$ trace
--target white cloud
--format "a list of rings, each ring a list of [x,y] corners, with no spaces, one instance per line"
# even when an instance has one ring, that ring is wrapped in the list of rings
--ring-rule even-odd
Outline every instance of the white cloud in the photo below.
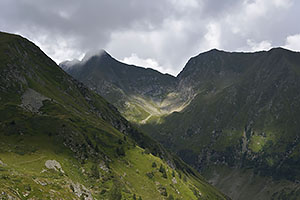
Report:
[[[292,6],[292,0],[274,0],[274,2],[277,7],[288,8]]]
[[[204,49],[207,50],[214,48],[220,48],[221,45],[220,42],[221,31],[219,25],[216,23],[210,23],[206,26],[207,30],[207,32],[204,36],[204,40],[205,39],[202,45],[204,45]]]
[[[162,72],[170,73],[174,75],[178,73],[182,69],[184,65],[191,56],[199,53],[200,49],[198,45],[196,47],[197,42],[204,39],[200,31],[196,32],[193,28],[199,29],[188,21],[172,19],[165,19],[160,28],[149,31],[140,30],[142,31],[120,31],[112,33],[110,41],[104,48],[108,50],[115,57],[120,60],[131,57],[133,53],[138,53],[140,58],[154,58],[163,67]],[[207,36],[208,41],[206,47],[209,48],[210,44],[213,40],[214,29],[213,27],[207,30],[209,33]],[[196,34],[200,37],[194,40],[194,36],[188,37],[189,34]],[[168,65],[168,68],[164,67]]]
[[[81,60],[84,56],[86,50],[84,49],[79,49],[77,40],[74,37],[70,36],[66,38],[66,37],[59,35],[54,34],[52,35],[47,32],[43,30],[39,30],[38,28],[34,27],[34,31],[32,32],[22,29],[21,28],[20,32],[15,32],[15,34],[19,34],[35,43],[40,49],[44,52],[53,60],[58,64],[63,61],[76,59]]]
[[[79,59],[83,58],[84,54],[83,52],[79,51],[75,48],[70,48],[70,44],[72,44],[72,39],[68,40],[61,38],[53,38],[51,39],[52,43],[49,43],[49,37],[41,35],[36,39],[34,39],[34,41],[46,54],[51,55],[51,58],[58,64],[61,62],[66,60]]]
[[[272,45],[270,41],[264,41],[258,42],[258,43],[250,39],[248,39],[247,42],[248,46],[249,46],[251,51],[255,51],[270,50],[272,47]]]
[[[199,6],[200,1],[194,0],[169,0],[177,10],[182,11],[187,11],[189,9],[193,9],[199,7],[200,5]]]
[[[155,60],[151,58],[147,58],[145,59],[138,57],[138,55],[134,53],[129,57],[126,57],[121,61],[128,64],[136,65],[137,66],[141,66],[147,68],[151,68],[159,71],[163,73],[168,73],[174,75],[175,75],[174,69],[173,71],[172,68],[164,67],[159,65],[159,63]]]
[[[300,34],[295,34],[297,35],[291,35],[286,38],[286,42],[284,46],[285,48],[296,51],[300,51]]]

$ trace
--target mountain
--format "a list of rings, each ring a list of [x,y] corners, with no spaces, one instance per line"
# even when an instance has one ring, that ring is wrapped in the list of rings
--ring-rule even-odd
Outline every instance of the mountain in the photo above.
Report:
[[[196,95],[190,104],[181,113],[174,113],[166,117],[163,124],[146,126],[149,133],[155,133],[154,138],[158,139],[171,149],[176,151],[182,159],[196,167],[219,188],[235,199],[255,199],[280,198],[286,195],[298,197],[300,192],[299,180],[300,176],[299,142],[300,106],[300,81],[299,77],[300,63],[300,54],[280,48],[276,48],[267,52],[247,53],[231,53],[214,50],[201,54],[189,60],[182,72],[178,75],[179,85],[183,85],[194,91]],[[228,183],[235,183],[232,188],[228,187]],[[246,173],[238,169],[247,169]],[[254,185],[252,190],[246,187],[250,187]],[[239,186],[242,182],[245,187]]]
[[[60,67],[42,52],[39,48],[29,41],[19,36],[0,32],[0,167],[0,199],[134,199],[229,199],[205,181],[198,173],[175,156],[172,155],[156,142],[145,135],[123,118],[114,106],[63,71]]]
[[[81,62],[67,61],[60,64],[63,69],[71,75],[82,82],[92,90],[96,92],[118,107],[122,114],[129,120],[136,123],[144,123],[152,117],[168,114],[176,110],[181,110],[184,105],[185,101],[180,97],[178,92],[173,89],[177,87],[178,83],[176,78],[168,74],[162,74],[156,70],[139,67],[122,63],[113,58],[106,51],[100,51],[98,54],[85,57]]]
[[[159,141],[166,147],[177,153],[183,160],[192,165],[221,190],[234,199],[297,199],[300,194],[300,165],[299,152],[300,148],[299,139],[300,119],[300,53],[294,52],[281,48],[275,48],[268,51],[250,53],[227,52],[214,49],[191,58],[178,76],[171,79],[164,78],[169,83],[160,84],[159,91],[164,94],[158,103],[167,101],[169,107],[177,108],[163,114],[149,113],[143,116],[144,120],[138,120],[125,116],[131,121],[139,124],[140,128]],[[93,89],[92,85],[96,86],[95,78],[97,73],[90,73],[90,64],[81,61],[80,68],[71,67],[66,71]],[[107,78],[106,81],[130,97],[135,89],[140,87],[138,82],[134,82],[139,76],[132,79],[130,92],[113,83],[127,78],[131,73],[123,74],[119,73],[118,80]],[[101,69],[98,73],[102,74],[105,69],[114,68],[114,59],[110,57],[108,61],[96,63],[94,67]],[[115,104],[122,113],[129,113],[129,108]],[[144,72],[148,70],[122,64],[123,68],[139,69]],[[148,80],[167,76],[162,74],[153,74]],[[131,104],[130,98],[120,98],[127,104]],[[142,103],[150,96],[141,95]],[[143,108],[147,107],[146,103],[139,105]],[[103,94],[103,90],[97,89],[98,93]],[[175,93],[172,100],[167,99]],[[94,56],[101,60],[101,56]],[[80,72],[74,73],[77,68]],[[90,76],[84,76],[85,72]],[[168,85],[166,89],[161,88]]]

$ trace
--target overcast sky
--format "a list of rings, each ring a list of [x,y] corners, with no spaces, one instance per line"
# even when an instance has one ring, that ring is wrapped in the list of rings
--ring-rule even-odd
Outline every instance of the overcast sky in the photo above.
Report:
[[[272,47],[281,46],[298,51],[300,50],[300,0],[294,0],[154,0],[0,0],[0,30],[20,34],[36,43],[47,54],[58,63],[65,60],[81,59],[86,52],[104,49],[114,57],[124,62],[152,68],[175,75],[182,69],[189,58],[205,51],[215,48],[231,51],[248,51],[267,50]]]

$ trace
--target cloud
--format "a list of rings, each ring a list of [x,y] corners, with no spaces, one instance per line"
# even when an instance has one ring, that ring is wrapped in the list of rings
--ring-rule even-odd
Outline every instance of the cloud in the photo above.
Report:
[[[221,31],[219,25],[214,23],[211,23],[207,25],[207,32],[204,36],[205,42],[204,42],[206,46],[204,48],[208,50],[214,48],[218,48],[222,45],[220,45],[220,41]]]
[[[300,51],[300,34],[295,34],[297,35],[292,35],[287,37],[286,40],[286,45],[285,43],[284,47],[289,49],[292,50],[296,51]]]
[[[138,57],[138,55],[134,53],[129,57],[126,57],[121,61],[128,64],[132,64],[138,66],[143,66],[141,67],[156,69],[156,70],[166,72],[164,73],[174,74],[174,70],[171,68],[164,66],[160,66],[158,62],[155,60],[151,58],[147,58],[145,59]]]
[[[271,42],[269,41],[262,41],[258,43],[253,41],[254,40],[249,39],[248,38],[247,43],[249,46],[251,51],[255,51],[270,50],[272,46]]]
[[[152,66],[158,70],[176,75],[184,66],[190,57],[212,48],[218,48],[230,51],[253,51],[271,48],[273,46],[284,46],[299,51],[296,35],[300,33],[299,19],[300,1],[292,0],[230,0],[226,1],[212,0],[155,0],[151,1],[133,0],[122,1],[112,0],[91,0],[87,1],[77,0],[70,1],[66,0],[0,0],[0,30],[9,32],[18,33],[37,43],[47,54],[57,62],[74,58],[81,59],[86,52],[106,49],[115,57],[120,60],[130,59],[137,64],[142,60],[150,59],[159,64]],[[131,59],[134,54],[140,59]]]

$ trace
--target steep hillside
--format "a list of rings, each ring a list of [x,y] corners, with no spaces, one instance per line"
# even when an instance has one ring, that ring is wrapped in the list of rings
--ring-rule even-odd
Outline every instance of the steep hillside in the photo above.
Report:
[[[190,59],[183,71],[178,75],[179,85],[191,89],[196,95],[190,104],[181,112],[171,114],[164,119],[162,124],[147,124],[143,128],[168,147],[176,152],[182,158],[204,173],[220,165],[244,169],[251,169],[251,173],[276,180],[287,180],[288,183],[281,187],[274,187],[265,192],[261,199],[269,198],[276,193],[285,193],[284,189],[287,184],[296,198],[300,191],[298,183],[300,179],[300,145],[299,141],[300,107],[300,54],[280,48],[276,48],[267,52],[249,53],[231,53],[215,50],[210,51]],[[235,182],[234,177],[228,177],[228,171],[224,175],[221,170],[215,170],[215,176],[206,176],[212,180],[220,178],[219,184],[222,176],[231,182]],[[228,185],[223,187],[218,186],[229,194]],[[259,190],[254,190],[253,195],[257,195]],[[248,181],[249,174],[243,178]],[[237,195],[235,199],[239,199],[242,197]],[[246,189],[243,194],[249,194]],[[239,189],[232,192],[239,192]],[[252,195],[249,199],[254,199]],[[246,199],[245,195],[242,199]]]
[[[143,134],[136,129],[122,117],[114,107],[101,97],[88,89],[82,84],[73,79],[62,70],[35,45],[22,37],[5,33],[0,33],[0,174],[0,199],[144,199],[225,199],[226,197],[204,181],[200,175],[180,160],[167,152],[160,145]]]
[[[163,83],[159,88],[167,94],[176,94],[173,100],[169,102],[170,107],[181,108],[177,110],[171,110],[163,115],[150,116],[146,121],[136,115],[127,118],[132,121],[140,124],[141,128],[200,171],[213,183],[235,199],[275,199],[296,198],[300,192],[299,187],[300,171],[299,154],[300,146],[299,142],[300,106],[300,53],[293,52],[280,48],[276,48],[271,50],[253,53],[233,53],[221,51],[215,49],[198,55],[190,59],[184,69],[176,78],[172,78],[172,85],[163,90]],[[84,64],[81,69],[81,73],[71,73],[77,67],[72,67],[68,70],[74,77],[78,78],[92,88],[90,82],[97,84],[90,76],[78,76],[78,74],[89,73],[89,64]],[[98,62],[97,67],[103,69],[115,65],[110,61],[110,65]],[[131,109],[115,104],[124,114]],[[233,185],[243,183],[248,186],[242,190]],[[130,91],[134,91],[140,84],[134,83]],[[148,107],[146,102],[141,100],[140,107]],[[123,68],[130,68],[135,71],[135,67],[123,64]],[[128,75],[120,74],[119,80],[124,80]],[[107,82],[111,83],[117,81],[108,77]],[[156,75],[152,75],[148,77],[151,81]],[[127,95],[131,94],[126,90],[122,90]],[[103,94],[103,90],[99,89],[98,93]],[[257,187],[257,185],[264,185],[267,187]],[[127,101],[129,105],[131,101],[129,97]],[[148,112],[143,118],[149,116]],[[136,93],[142,93],[142,89]],[[228,186],[233,183],[231,188]]]
[[[148,69],[122,63],[114,59],[106,51],[102,51],[94,56],[87,56],[81,61],[73,62],[67,61],[60,64],[61,67],[72,76],[81,81],[91,89],[95,91],[114,104],[127,119],[133,122],[140,123],[146,123],[151,117],[153,118],[168,114],[176,110],[181,110],[184,106],[185,101],[181,97],[178,92],[174,90],[177,86],[178,82],[176,78],[170,75],[161,73],[152,69]]]

